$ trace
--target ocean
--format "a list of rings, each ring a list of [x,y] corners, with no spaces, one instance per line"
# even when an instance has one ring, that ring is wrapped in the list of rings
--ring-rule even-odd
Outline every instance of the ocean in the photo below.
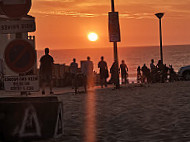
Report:
[[[72,49],[54,50],[50,49],[50,55],[53,56],[55,63],[62,64],[70,65],[70,62],[71,64],[73,58],[77,58],[76,59],[79,64],[79,68],[80,66],[80,61],[82,60],[86,60],[87,56],[90,56],[94,64],[94,71],[99,72],[98,65],[97,65],[100,60],[100,56],[104,56],[105,60],[107,63],[109,68],[110,68],[112,64],[114,59],[113,49],[111,46],[110,48],[106,48],[80,49]],[[136,79],[136,70],[138,66],[143,66],[143,64],[146,64],[149,68],[151,59],[155,60],[155,66],[160,58],[160,50],[159,46],[148,46],[146,47],[130,47],[122,48],[118,47],[118,55],[119,63],[121,63],[121,60],[125,60],[126,65],[127,64],[129,71],[129,79],[134,80]],[[188,65],[190,65],[190,45],[171,45],[169,46],[163,46],[163,58],[164,62],[168,67],[170,63],[171,64],[176,72],[178,71],[180,67]],[[37,53],[38,67],[40,58],[44,53],[44,51],[40,50]]]

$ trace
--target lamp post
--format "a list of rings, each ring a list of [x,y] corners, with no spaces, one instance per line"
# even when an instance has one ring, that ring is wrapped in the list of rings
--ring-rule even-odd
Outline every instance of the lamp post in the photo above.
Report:
[[[157,13],[154,15],[156,15],[158,19],[159,17],[159,24],[160,38],[160,55],[161,61],[163,64],[163,57],[162,44],[162,30],[161,23],[161,19],[164,15],[164,13]]]
[[[119,77],[119,70],[118,55],[117,46],[117,42],[120,42],[120,35],[119,20],[119,16],[118,12],[115,12],[114,1],[115,0],[111,0],[111,11],[113,12],[109,12],[109,30],[110,38],[110,42],[113,42],[114,50],[114,62],[116,62],[115,71],[116,69],[116,79],[115,81],[116,89],[119,89],[120,88]]]

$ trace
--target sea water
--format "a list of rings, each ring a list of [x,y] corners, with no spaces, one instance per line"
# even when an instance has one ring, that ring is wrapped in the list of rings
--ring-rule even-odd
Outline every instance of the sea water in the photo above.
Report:
[[[99,60],[100,62],[100,57],[103,56],[108,65],[109,70],[113,62],[114,58],[113,48],[111,47],[109,48],[98,48],[88,49],[90,48],[84,49],[71,49],[55,50],[50,48],[50,55],[54,58],[54,62],[56,63],[70,65],[70,62],[71,64],[73,58],[76,58],[76,60],[79,64],[79,68],[80,66],[80,61],[82,60],[86,60],[87,56],[91,57],[92,62],[93,60],[94,66],[94,71],[99,72],[98,65]],[[146,64],[149,69],[150,67],[151,58],[155,60],[155,66],[160,58],[160,48],[157,46],[148,46],[146,47],[130,47],[122,48],[118,47],[118,53],[119,65],[121,62],[121,60],[125,60],[126,65],[127,64],[129,71],[128,71],[130,83],[131,82],[136,80],[136,70],[138,66],[142,67],[144,63],[145,64]],[[178,71],[180,67],[188,65],[190,65],[190,45],[174,45],[172,46],[163,46],[163,60],[164,62],[168,67],[170,63],[171,64],[176,72]],[[44,53],[44,51],[40,50],[37,53],[38,67],[40,58]]]

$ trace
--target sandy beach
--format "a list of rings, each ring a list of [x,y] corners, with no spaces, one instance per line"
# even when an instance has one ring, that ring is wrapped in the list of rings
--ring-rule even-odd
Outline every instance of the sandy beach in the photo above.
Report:
[[[132,84],[123,87],[119,90],[112,90],[112,88],[90,90],[87,94],[83,94],[83,93],[75,95],[72,93],[66,93],[57,95],[64,105],[64,134],[61,138],[57,139],[48,140],[48,142],[60,142],[64,141],[69,142],[186,142],[190,141],[190,82],[173,82],[175,83],[149,84],[142,85]]]

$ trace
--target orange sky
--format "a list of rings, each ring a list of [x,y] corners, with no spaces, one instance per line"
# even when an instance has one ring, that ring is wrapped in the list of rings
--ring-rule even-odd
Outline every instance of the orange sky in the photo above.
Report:
[[[37,41],[37,49],[44,49],[45,47],[49,47],[53,49],[87,48],[106,47],[112,47],[112,43],[109,42],[108,35],[108,17],[107,13],[111,10],[111,0],[32,0],[33,4],[29,15],[36,17],[37,30],[35,33]],[[119,11],[120,17],[121,41],[118,45],[119,47],[134,46],[155,45],[159,45],[158,20],[154,15],[155,13],[160,12],[165,12],[165,14],[162,21],[163,25],[163,45],[184,44],[190,44],[190,9],[189,11],[190,4],[190,0],[130,0],[132,1],[124,0],[115,0],[115,7],[116,11]],[[92,31],[96,32],[99,36],[99,40],[95,42],[90,42],[87,38],[87,34]]]

